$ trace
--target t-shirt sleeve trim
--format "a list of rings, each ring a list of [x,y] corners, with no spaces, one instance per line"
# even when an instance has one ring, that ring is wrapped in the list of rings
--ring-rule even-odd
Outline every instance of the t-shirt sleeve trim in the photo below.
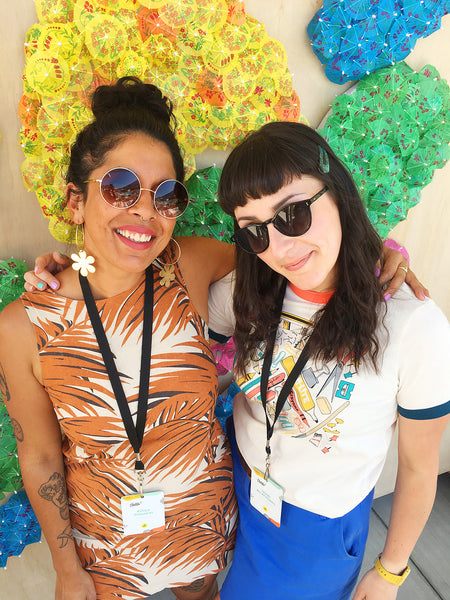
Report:
[[[231,336],[227,336],[216,332],[209,328],[208,332],[210,339],[221,344],[226,344],[228,340],[229,340]]]
[[[438,418],[446,415],[450,413],[450,400],[440,405],[434,407],[419,409],[406,409],[398,405],[398,413],[402,416],[409,419],[418,420],[426,420]]]

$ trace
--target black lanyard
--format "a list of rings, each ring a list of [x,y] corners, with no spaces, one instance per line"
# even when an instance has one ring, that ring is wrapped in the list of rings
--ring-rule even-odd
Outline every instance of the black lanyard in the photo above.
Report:
[[[308,346],[309,340],[305,345],[292,370],[283,385],[277,399],[274,417],[272,424],[270,422],[267,410],[267,391],[276,337],[277,330],[275,330],[269,340],[265,353],[261,374],[260,393],[262,405],[265,413],[267,437],[266,438],[266,462],[265,479],[269,478],[271,448],[270,441],[273,434],[274,428],[285,402],[302,370],[305,366],[309,358],[308,353],[309,351]],[[286,288],[285,284],[281,291],[281,295],[278,310],[281,318],[281,312]]]
[[[91,322],[105,365],[128,437],[136,456],[135,469],[140,487],[140,491],[142,495],[142,484],[145,468],[140,456],[140,449],[142,444],[146,420],[148,399],[152,337],[153,301],[153,270],[151,266],[146,269],[145,282],[143,327],[140,378],[136,425],[135,427],[129,407],[106,335],[87,279],[79,273],[79,279],[85,303]]]

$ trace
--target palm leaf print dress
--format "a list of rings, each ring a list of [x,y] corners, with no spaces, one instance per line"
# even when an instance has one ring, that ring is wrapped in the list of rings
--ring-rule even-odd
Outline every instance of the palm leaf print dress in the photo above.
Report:
[[[129,442],[84,302],[65,298],[50,292],[24,293],[22,300],[35,331],[45,387],[54,407],[63,433],[63,449],[72,529],[81,563],[93,577],[99,600],[122,598],[129,600],[141,599],[164,588],[186,585],[203,576],[223,569],[231,557],[234,541],[237,512],[233,488],[231,457],[226,439],[214,414],[217,385],[216,365],[208,344],[205,324],[191,303],[179,270],[176,266],[172,282],[160,278],[158,269],[154,267],[154,303],[152,352],[147,417],[141,456],[146,468],[145,490],[164,490],[166,523],[164,530],[130,536],[123,536],[120,498],[136,492],[134,469],[135,455]],[[144,275],[136,289],[96,302],[132,415],[136,419],[141,349],[144,284]]]

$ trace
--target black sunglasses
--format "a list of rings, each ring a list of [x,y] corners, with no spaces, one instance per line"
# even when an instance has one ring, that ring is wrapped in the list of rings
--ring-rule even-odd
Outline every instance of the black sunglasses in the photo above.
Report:
[[[188,192],[184,184],[176,180],[167,180],[163,182],[154,190],[143,188],[138,177],[132,170],[122,167],[112,169],[105,173],[101,179],[88,180],[83,183],[95,182],[99,182],[102,198],[110,205],[118,209],[125,209],[129,208],[138,202],[142,191],[148,191],[153,193],[153,205],[156,211],[162,216],[168,218],[176,218],[182,215],[185,211],[189,202]]]
[[[284,235],[291,237],[300,236],[306,233],[311,228],[311,211],[310,206],[328,190],[327,185],[316,194],[312,198],[292,203],[279,209],[272,218],[262,223],[251,224],[237,230],[232,237],[232,241],[245,251],[252,254],[258,254],[264,252],[269,246],[269,237],[268,226],[271,222],[277,230]]]

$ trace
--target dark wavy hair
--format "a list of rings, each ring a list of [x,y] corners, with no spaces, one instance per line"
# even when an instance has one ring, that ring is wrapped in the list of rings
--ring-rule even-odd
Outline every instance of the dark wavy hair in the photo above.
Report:
[[[92,95],[92,109],[95,119],[79,133],[71,149],[70,163],[66,175],[66,183],[72,182],[85,196],[86,190],[86,183],[92,171],[103,164],[107,154],[130,133],[141,132],[165,144],[171,154],[178,181],[184,181],[184,164],[174,132],[176,125],[172,103],[156,86],[144,83],[136,77],[127,76],[119,79],[115,84],[99,86]]]
[[[342,241],[337,263],[338,282],[336,290],[329,302],[315,314],[310,344],[312,357],[325,360],[336,358],[341,350],[352,351],[356,367],[365,355],[376,371],[379,346],[376,331],[379,319],[379,308],[383,300],[382,291],[375,273],[376,265],[382,254],[382,242],[370,223],[351,175],[322,137],[305,124],[287,122],[271,122],[246,137],[231,153],[225,163],[219,185],[219,201],[223,210],[234,218],[235,207],[246,205],[248,200],[274,194],[294,179],[307,175],[315,177],[327,187],[338,208],[342,230]],[[279,301],[286,282],[285,278],[273,270],[255,255],[249,254],[237,247],[236,283],[233,302],[236,319],[235,339],[237,351],[236,370],[243,374],[245,363],[262,342],[267,342],[272,332],[278,327],[280,316]],[[330,170],[324,174],[319,163],[319,147],[327,152]],[[239,227],[234,220],[235,231]]]

